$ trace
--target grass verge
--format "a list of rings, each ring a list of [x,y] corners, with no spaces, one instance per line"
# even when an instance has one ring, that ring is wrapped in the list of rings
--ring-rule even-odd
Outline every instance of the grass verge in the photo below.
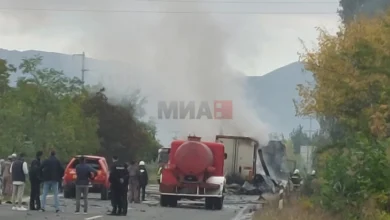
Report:
[[[337,220],[341,220],[343,219],[336,216],[331,215],[320,209],[315,208],[311,202],[307,199],[303,199],[299,201],[295,201],[290,204],[285,206],[282,210],[277,209],[277,207],[271,203],[267,205],[262,209],[255,213],[253,220],[330,220],[328,219]]]

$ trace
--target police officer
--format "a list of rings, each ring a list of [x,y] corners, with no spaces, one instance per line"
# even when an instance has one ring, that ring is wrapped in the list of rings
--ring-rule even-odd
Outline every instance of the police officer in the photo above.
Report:
[[[128,192],[129,176],[128,168],[128,164],[127,163],[123,166],[125,167],[124,174],[123,180],[124,178],[124,180],[121,187],[121,194],[122,208],[120,212],[120,215],[125,216],[127,215],[128,205],[128,200],[127,196]]]
[[[123,213],[122,210],[124,206],[123,205],[123,185],[125,182],[126,173],[126,169],[124,165],[118,163],[118,156],[114,156],[113,159],[113,164],[110,169],[110,176],[109,176],[111,195],[111,202],[113,207],[112,211],[109,215],[120,215]]]

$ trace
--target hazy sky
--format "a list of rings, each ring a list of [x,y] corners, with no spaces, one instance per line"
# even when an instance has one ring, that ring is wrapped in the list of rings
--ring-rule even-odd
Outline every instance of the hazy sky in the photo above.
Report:
[[[84,50],[89,57],[126,61],[145,58],[154,54],[153,49],[150,45],[158,43],[160,33],[167,31],[179,32],[183,30],[168,29],[169,23],[161,19],[179,20],[188,19],[198,20],[209,15],[195,12],[214,12],[211,16],[226,33],[228,40],[226,54],[229,58],[230,65],[247,75],[261,75],[287,64],[298,60],[297,52],[302,49],[299,37],[310,47],[316,40],[317,35],[316,27],[324,27],[332,31],[336,29],[339,22],[336,12],[338,5],[337,0],[306,0],[306,2],[297,0],[207,0],[200,1],[182,0],[146,0],[140,1],[112,0],[108,1],[72,0],[65,1],[53,0],[0,0],[0,47],[13,50],[38,50],[69,53],[79,53]],[[93,12],[89,10],[116,10],[117,12]],[[44,11],[33,11],[25,9],[51,9]],[[137,51],[136,55],[128,53],[130,50]],[[205,39],[198,39],[207,41],[208,33],[204,33]],[[175,13],[160,13],[162,12],[177,12]],[[3,10],[12,8],[16,10]]]
[[[270,132],[282,130],[269,122],[269,118],[279,118],[269,109],[262,110],[261,101],[255,108],[246,98],[246,87],[242,75],[262,75],[282,66],[298,60],[297,52],[302,51],[301,38],[309,47],[315,44],[318,33],[315,27],[323,27],[334,32],[337,28],[339,19],[336,13],[338,5],[337,0],[308,0],[304,2],[297,0],[103,0],[0,0],[0,47],[13,50],[38,50],[67,53],[80,53],[84,50],[89,57],[110,60],[117,60],[127,63],[130,67],[121,72],[113,69],[104,74],[103,84],[107,89],[108,93],[124,95],[135,84],[149,100],[146,109],[149,116],[156,116],[158,101],[194,101],[232,100],[234,104],[233,119],[229,121],[213,120],[158,120],[159,138],[165,143],[169,143],[173,131],[180,131],[179,136],[186,135],[190,132],[211,139],[223,128],[224,134],[241,135],[257,138],[261,143],[266,143]],[[293,108],[292,103],[286,103],[286,108]]]

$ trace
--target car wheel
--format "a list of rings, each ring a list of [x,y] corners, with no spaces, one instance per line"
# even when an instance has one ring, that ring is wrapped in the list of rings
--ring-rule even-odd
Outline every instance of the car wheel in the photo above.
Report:
[[[109,198],[109,190],[105,187],[103,187],[101,191],[101,200],[108,200]]]
[[[64,198],[71,198],[75,196],[75,189],[74,189],[71,187],[64,187],[63,192],[64,190]]]

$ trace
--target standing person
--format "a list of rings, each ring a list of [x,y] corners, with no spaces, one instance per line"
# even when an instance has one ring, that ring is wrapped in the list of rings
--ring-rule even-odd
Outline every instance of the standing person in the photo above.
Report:
[[[131,161],[129,168],[128,166],[129,176],[129,201],[130,203],[134,202],[135,203],[139,203],[139,169],[135,162],[136,161]]]
[[[36,154],[36,158],[31,162],[29,179],[30,179],[31,186],[30,195],[30,207],[29,205],[30,210],[41,210],[40,193],[41,174],[40,170],[41,162],[41,158],[44,152],[40,151],[39,150]]]
[[[5,162],[4,159],[0,159],[0,204],[2,204],[3,198],[3,182],[2,175],[4,163]]]
[[[12,206],[13,204],[12,210],[26,211],[27,209],[23,207],[22,203],[22,199],[24,194],[26,178],[26,175],[28,175],[28,166],[27,164],[24,160],[24,153],[20,153],[19,158],[16,158],[14,162],[11,164],[10,171],[12,178]],[[18,204],[18,206],[16,206],[16,201]]]
[[[124,173],[125,167],[118,162],[118,157],[114,156],[112,160],[113,160],[113,164],[110,169],[110,176],[109,176],[111,195],[111,202],[113,207],[112,211],[109,215],[120,215],[123,207],[122,200],[122,192],[121,188],[124,182],[125,182],[124,177],[125,177]]]
[[[124,180],[121,187],[121,192],[122,208],[120,214],[120,215],[125,216],[127,215],[128,207],[128,200],[127,195],[128,191],[129,179],[128,164],[125,164],[124,167],[125,168],[123,171],[123,178]]]
[[[6,203],[11,203],[10,198],[11,200],[12,190],[12,179],[10,171],[10,169],[12,162],[12,155],[8,156],[8,160],[4,162],[3,166],[2,167],[2,174],[3,186],[2,190],[3,194],[3,198],[8,202]]]
[[[140,161],[139,164],[139,186],[140,192],[137,194],[140,195],[141,193],[142,197],[142,201],[145,201],[146,187],[148,184],[148,173],[145,166],[145,162],[144,161]]]
[[[59,206],[59,202],[58,193],[59,185],[58,185],[64,173],[64,169],[61,163],[56,157],[56,152],[52,151],[49,158],[44,161],[43,162],[40,168],[42,174],[43,182],[43,192],[41,202],[41,211],[44,212],[45,210],[46,200],[49,190],[52,190],[54,194],[55,209],[57,214],[60,211]]]
[[[75,213],[78,214],[80,211],[80,204],[81,194],[83,194],[84,204],[84,214],[87,214],[88,210],[88,194],[90,179],[94,178],[93,177],[97,176],[97,171],[94,169],[89,165],[85,163],[85,158],[86,157],[82,156],[79,159],[79,163],[76,167],[76,172],[77,176],[76,183],[76,209]]]

